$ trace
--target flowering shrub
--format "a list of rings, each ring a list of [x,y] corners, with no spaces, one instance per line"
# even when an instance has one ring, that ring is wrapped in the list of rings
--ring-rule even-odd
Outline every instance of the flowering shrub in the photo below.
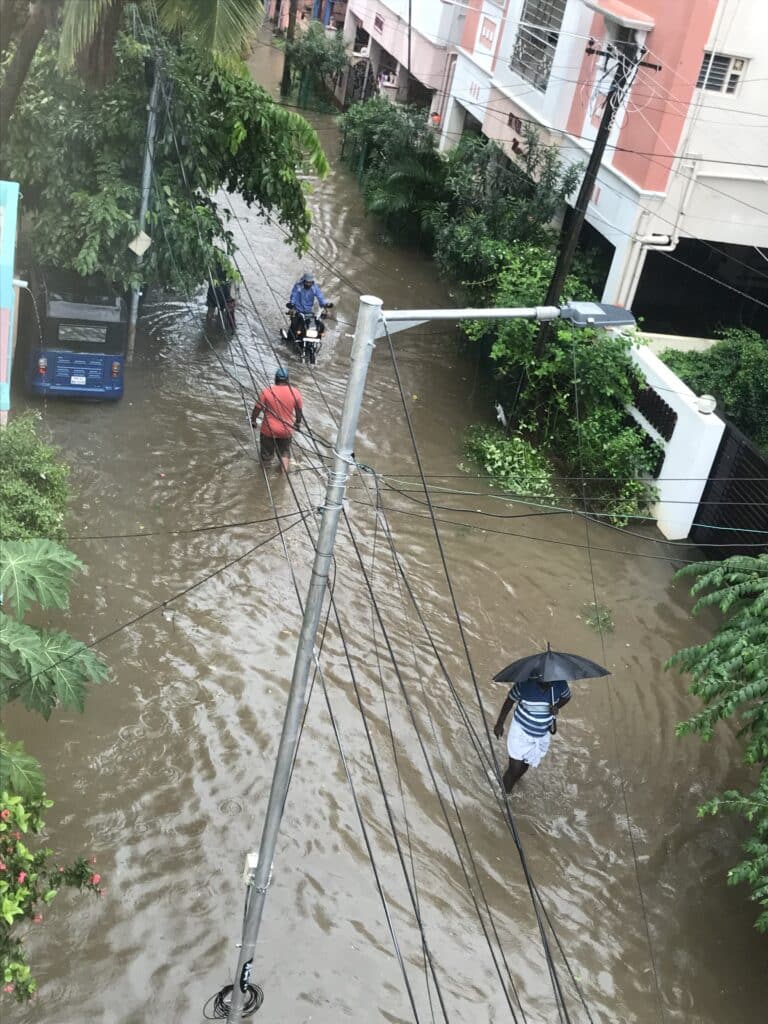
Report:
[[[2,976],[2,992],[22,1002],[31,998],[37,986],[27,961],[23,935],[18,934],[19,928],[26,920],[37,926],[44,921],[43,909],[54,900],[61,886],[68,886],[102,895],[106,891],[98,886],[102,878],[93,868],[96,859],[79,858],[67,866],[61,866],[52,861],[53,850],[43,847],[32,851],[25,840],[29,834],[39,834],[44,826],[42,812],[53,804],[43,796],[25,800],[4,790],[0,795],[0,972]]]

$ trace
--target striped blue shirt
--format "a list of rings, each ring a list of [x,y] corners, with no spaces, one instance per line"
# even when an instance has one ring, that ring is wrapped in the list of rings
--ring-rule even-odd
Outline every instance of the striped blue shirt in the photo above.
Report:
[[[548,731],[554,718],[551,708],[561,700],[571,696],[567,681],[557,681],[547,684],[543,690],[538,681],[529,679],[521,683],[516,682],[509,691],[509,698],[515,702],[514,720],[518,722],[526,734],[536,737],[544,736]]]

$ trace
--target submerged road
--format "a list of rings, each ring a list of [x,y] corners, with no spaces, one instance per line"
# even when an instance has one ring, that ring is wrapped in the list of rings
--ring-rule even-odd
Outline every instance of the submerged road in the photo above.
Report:
[[[335,165],[330,178],[312,190],[315,254],[300,264],[277,228],[232,199],[244,282],[237,338],[205,337],[203,294],[152,308],[123,402],[113,407],[50,402],[41,407],[44,430],[73,464],[72,546],[90,569],[76,585],[68,625],[78,637],[94,639],[154,609],[100,645],[112,681],[90,693],[85,715],[55,714],[49,724],[14,707],[7,724],[43,763],[56,804],[48,818],[52,837],[67,855],[95,853],[108,891],[101,901],[61,895],[48,914],[43,940],[29,940],[41,990],[36,1006],[10,1011],[7,1019],[39,1024],[198,1022],[207,999],[232,977],[242,912],[244,852],[257,847],[301,614],[290,567],[303,593],[313,552],[297,507],[313,532],[323,491],[322,458],[340,408],[358,292],[378,293],[390,307],[449,304],[452,298],[428,262],[380,242],[376,223],[365,218],[354,179],[334,160],[339,140],[332,117],[312,118]],[[709,795],[740,781],[737,743],[726,729],[710,744],[674,738],[675,724],[696,708],[682,680],[661,669],[670,652],[707,637],[713,620],[691,621],[686,587],[672,585],[672,553],[649,526],[627,534],[591,527],[592,566],[581,521],[495,496],[486,482],[459,469],[464,426],[488,418],[491,399],[474,355],[443,327],[425,327],[395,336],[399,369],[440,522],[439,527],[486,715],[493,720],[505,692],[489,680],[506,662],[548,641],[610,665],[611,678],[577,683],[546,762],[523,779],[511,801],[528,864],[587,1006],[582,1005],[551,932],[550,941],[571,1021],[607,1024],[759,1024],[766,1006],[765,940],[755,934],[745,892],[726,889],[725,873],[738,856],[739,825],[728,819],[697,821],[696,806]],[[333,590],[342,629],[330,615],[321,658],[329,695],[403,960],[398,964],[320,684],[314,688],[286,812],[254,975],[266,994],[257,1020],[325,1024],[347,1021],[558,1022],[559,1015],[521,862],[461,710],[488,750],[472,681],[451,605],[387,347],[382,341],[374,353],[356,456],[381,476],[357,473],[350,484],[348,518],[397,659],[407,702],[391,664],[349,531],[340,529]],[[271,375],[278,359],[290,367],[320,446],[303,440],[289,481],[259,470],[245,413],[256,389]],[[276,345],[288,288],[308,262],[336,306],[314,375]],[[593,599],[592,572],[599,602],[611,610],[616,629],[602,639],[584,624],[584,607]],[[455,698],[391,559],[386,527],[456,694]],[[351,664],[404,860],[401,864],[361,717]],[[262,45],[254,53],[255,74],[275,83],[281,55]],[[429,971],[408,888],[416,899],[434,969]]]

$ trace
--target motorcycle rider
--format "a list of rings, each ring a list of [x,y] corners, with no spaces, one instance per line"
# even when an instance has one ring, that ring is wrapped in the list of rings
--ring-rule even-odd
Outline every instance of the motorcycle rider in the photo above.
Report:
[[[292,313],[290,329],[294,340],[301,338],[304,330],[304,316],[309,316],[313,314],[316,299],[322,310],[330,308],[333,304],[326,301],[320,288],[315,282],[315,276],[309,272],[304,272],[300,280],[295,283],[291,292],[288,306]],[[325,327],[321,317],[314,317],[319,337],[323,334]]]

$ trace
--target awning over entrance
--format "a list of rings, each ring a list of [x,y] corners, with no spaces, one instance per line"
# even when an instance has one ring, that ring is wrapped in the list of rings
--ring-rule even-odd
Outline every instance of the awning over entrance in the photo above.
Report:
[[[653,30],[655,24],[654,19],[643,11],[621,0],[584,0],[585,6],[601,14],[606,18],[626,28],[645,31]]]

